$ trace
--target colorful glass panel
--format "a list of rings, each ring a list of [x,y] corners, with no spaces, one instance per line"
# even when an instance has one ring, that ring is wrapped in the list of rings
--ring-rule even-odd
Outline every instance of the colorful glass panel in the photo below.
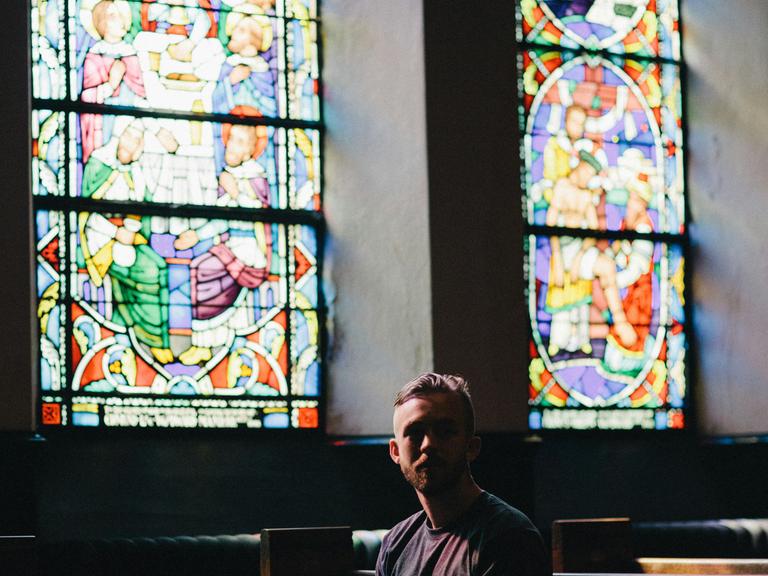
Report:
[[[520,0],[518,7],[518,40],[525,43],[550,45],[568,49],[583,49],[591,51],[603,51],[634,56],[680,60],[679,14],[676,0]]]
[[[291,239],[292,251],[291,266],[290,270],[292,290],[291,289],[292,298],[291,305],[296,308],[303,309],[317,309],[318,305],[317,297],[318,293],[317,258],[318,250],[317,233],[312,227],[292,228],[293,235]]]
[[[305,268],[296,255],[301,250],[309,260],[316,261],[316,252],[301,239],[314,236],[307,226],[231,220],[213,220],[75,212],[69,215],[70,240],[65,249],[63,213],[38,211],[38,305],[42,347],[41,378],[43,392],[61,390],[67,369],[60,354],[68,315],[72,400],[55,402],[59,412],[68,406],[75,426],[164,426],[232,427],[287,427],[288,415],[289,402],[267,404],[251,401],[259,397],[318,396],[319,392],[318,311],[291,312],[287,300],[289,266],[297,282],[314,274],[314,268]],[[66,249],[72,251],[68,313],[64,312],[61,265],[67,258]],[[195,397],[222,398],[225,402],[196,401]]]
[[[620,230],[626,212],[630,188],[647,196],[652,231],[680,234],[684,231],[684,204],[682,174],[682,145],[680,79],[678,65],[588,55],[540,49],[529,49],[522,52],[522,129],[524,133],[525,185],[528,222],[532,224],[588,229]],[[600,201],[588,222],[582,215],[567,221],[551,207],[561,198],[577,195],[576,188]]]
[[[319,415],[318,402],[314,401],[298,401],[294,403],[292,415],[292,425],[297,428],[317,428],[319,424]]]
[[[65,123],[65,113],[46,110],[33,110],[31,126],[32,138],[32,186],[33,194],[39,196],[62,196],[66,194],[65,157],[66,138],[64,133]]]
[[[40,338],[40,387],[43,392],[61,391],[65,386],[65,335],[66,315],[63,295],[65,290],[66,278],[64,253],[65,245],[63,213],[55,211],[38,211],[35,216],[36,240],[36,271],[37,319]]]
[[[633,428],[663,428],[682,427],[666,423],[659,414],[670,417],[682,409],[685,395],[684,361],[683,260],[681,246],[639,238],[608,241],[591,238],[532,235],[529,239],[529,312],[532,322],[530,378],[531,386],[531,426],[535,428]]]
[[[317,18],[317,0],[286,0],[286,17],[302,20],[314,19]]]
[[[70,147],[72,195],[99,200],[143,201],[201,206],[319,210],[321,206],[320,193],[320,131],[312,129],[287,129],[282,127],[161,118],[71,113]],[[38,195],[64,195],[65,184],[64,113],[36,109],[33,113],[33,194]]]
[[[517,6],[519,107],[523,195],[527,227],[527,286],[531,336],[529,356],[529,424],[532,429],[663,429],[684,427],[687,402],[684,249],[687,238],[683,160],[682,104],[677,0],[520,0]]]
[[[287,21],[288,55],[288,77],[289,113],[292,118],[299,118],[307,120],[314,120],[319,118],[319,99],[317,25],[314,21],[300,20]]]
[[[116,0],[76,0],[71,6],[70,22],[75,40],[70,44],[71,98],[88,103],[199,113],[240,114],[243,108],[266,118],[290,118],[319,121],[317,25],[314,21],[275,17],[275,3],[261,0],[186,0],[179,2]],[[308,16],[315,9],[295,1],[288,12]],[[35,35],[36,42],[42,42],[43,36]]]
[[[72,132],[74,195],[97,200],[143,201],[200,206],[218,206],[252,208],[284,208],[287,204],[285,185],[279,185],[279,159],[285,153],[281,142],[285,141],[284,128],[178,119],[87,114],[72,115],[71,124],[76,129]]]
[[[318,270],[321,219],[307,213],[321,211],[321,191],[316,4],[309,0],[34,0],[31,7],[33,56],[32,175],[36,222],[38,323],[40,330],[40,424],[84,427],[319,428],[321,303]]]
[[[33,97],[51,99],[63,99],[66,95],[65,40],[65,23],[64,0],[32,0],[30,24],[32,36],[31,51],[32,61],[32,75]]]
[[[294,331],[292,337],[293,370],[292,375],[292,394],[304,396],[319,396],[321,384],[320,377],[320,360],[318,340],[318,316],[316,311],[312,310],[294,311],[293,322]]]
[[[321,187],[320,160],[320,140],[318,131],[309,129],[293,129],[288,132],[288,151],[290,176],[289,189],[291,193],[291,206],[296,209],[319,210],[321,206],[320,191]]]

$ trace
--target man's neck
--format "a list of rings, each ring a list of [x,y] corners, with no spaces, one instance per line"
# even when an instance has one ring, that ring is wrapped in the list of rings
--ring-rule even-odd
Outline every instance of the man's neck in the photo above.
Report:
[[[431,523],[432,528],[442,528],[460,516],[470,508],[482,491],[474,481],[471,475],[467,474],[453,487],[438,494],[426,495],[417,491],[417,495],[424,510]]]

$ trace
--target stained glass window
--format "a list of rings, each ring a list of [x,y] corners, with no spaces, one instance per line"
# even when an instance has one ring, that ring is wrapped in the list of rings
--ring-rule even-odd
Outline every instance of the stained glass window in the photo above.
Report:
[[[531,429],[664,429],[684,427],[687,402],[686,360],[685,259],[687,240],[684,176],[679,21],[676,0],[519,0],[517,7],[518,68],[523,195],[526,220],[526,270],[530,326],[529,367],[529,424]]]
[[[315,0],[32,0],[32,176],[37,254],[37,304],[40,339],[40,424],[45,427],[316,428],[320,427],[322,302],[318,278],[323,239],[321,179],[321,137],[317,6]]]

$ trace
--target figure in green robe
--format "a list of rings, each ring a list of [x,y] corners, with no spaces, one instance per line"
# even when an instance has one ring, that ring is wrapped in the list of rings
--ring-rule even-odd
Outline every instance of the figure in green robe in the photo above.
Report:
[[[100,288],[107,273],[111,280],[113,303],[117,312],[110,320],[133,332],[139,342],[149,347],[156,359],[162,363],[173,361],[168,332],[169,295],[167,262],[149,246],[147,240],[150,234],[148,218],[141,219],[137,216],[127,216],[123,218],[109,218],[97,213],[80,213],[79,218],[79,229],[84,260],[91,280],[96,288]],[[128,126],[116,137],[92,154],[85,166],[83,177],[82,197],[95,199],[140,201],[145,198],[146,190],[139,160],[143,151],[143,131],[134,124]]]

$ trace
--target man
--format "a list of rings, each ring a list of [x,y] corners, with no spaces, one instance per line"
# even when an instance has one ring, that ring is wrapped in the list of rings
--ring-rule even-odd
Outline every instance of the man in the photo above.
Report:
[[[471,476],[469,465],[479,455],[481,441],[474,433],[474,413],[467,382],[459,376],[426,373],[405,385],[396,396],[393,422],[395,438],[390,441],[390,456],[400,467],[406,480],[414,487],[423,509],[394,527],[384,538],[377,563],[376,576],[425,575],[474,575],[497,576],[504,575],[535,576],[547,574],[548,559],[540,535],[527,517],[498,498],[480,489]]]

